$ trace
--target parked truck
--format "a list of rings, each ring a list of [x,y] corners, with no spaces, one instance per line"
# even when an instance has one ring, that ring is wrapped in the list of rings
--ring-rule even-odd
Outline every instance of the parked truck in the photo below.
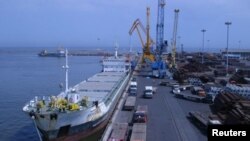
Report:
[[[126,123],[114,123],[112,132],[108,140],[109,141],[126,141],[127,139],[128,131],[127,133],[128,129],[128,124]]]
[[[175,93],[176,98],[177,97],[186,99],[198,102],[211,103],[212,101],[212,97],[210,95],[202,96],[191,94],[187,94],[180,92],[182,93]]]
[[[192,120],[195,125],[199,127],[197,128],[199,128],[204,131],[208,131],[207,130],[208,125],[220,125],[222,124],[218,117],[214,115],[209,115],[211,116],[205,115],[205,114],[198,111],[190,111],[188,117],[188,118]]]
[[[212,97],[211,95],[207,95],[204,90],[200,87],[193,87],[191,91],[193,93],[183,92],[176,92],[173,94],[177,97],[186,99],[195,101],[200,102],[202,102],[211,103],[213,98]]]
[[[212,101],[212,97],[209,95],[201,96],[193,94],[190,94],[181,92],[179,93],[174,93],[175,96],[179,98],[182,98],[194,101],[200,102],[211,103]]]
[[[194,86],[191,90],[191,92],[195,95],[201,96],[204,97],[206,96],[205,90],[202,88],[198,86]]]
[[[136,123],[133,125],[132,132],[131,136],[130,141],[146,141],[146,130],[147,126],[146,123]]]
[[[147,122],[147,118],[148,108],[146,105],[138,105],[136,110],[133,115],[133,123],[146,123]]]
[[[137,82],[135,81],[131,81],[130,83],[129,90],[129,94],[135,96],[137,93]]]
[[[128,96],[124,104],[123,109],[126,110],[133,110],[135,106],[136,102],[136,97],[134,96]]]

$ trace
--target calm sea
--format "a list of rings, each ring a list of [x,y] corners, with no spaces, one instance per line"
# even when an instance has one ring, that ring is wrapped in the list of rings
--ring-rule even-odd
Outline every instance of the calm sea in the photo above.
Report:
[[[28,116],[23,113],[22,108],[26,102],[27,102],[35,96],[50,95],[57,95],[61,91],[59,85],[60,83],[64,82],[65,76],[64,69],[63,71],[62,67],[65,63],[65,58],[43,57],[38,57],[37,53],[41,51],[44,48],[0,48],[0,141],[39,141],[35,128],[32,123]],[[100,63],[101,57],[97,57],[69,56],[69,64],[70,68],[69,73],[69,85],[72,86],[95,74],[96,73],[101,71],[101,65]],[[50,51],[55,51],[56,49],[51,48]]]

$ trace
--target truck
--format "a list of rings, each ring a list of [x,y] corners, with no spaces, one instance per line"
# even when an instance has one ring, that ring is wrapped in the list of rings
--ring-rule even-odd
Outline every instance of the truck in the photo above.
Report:
[[[208,125],[220,125],[222,124],[218,117],[214,115],[208,116],[198,111],[190,111],[188,116],[187,117],[192,121],[193,121],[194,124],[199,128],[204,131],[208,131],[207,130]]]
[[[181,92],[180,88],[173,88],[172,92],[173,94],[177,94]]]
[[[143,94],[144,98],[153,98],[154,89],[153,86],[145,86],[144,95]]]
[[[183,92],[178,92],[180,93],[176,92],[178,93],[174,93],[175,97],[182,98],[194,101],[201,102],[211,103],[212,101],[212,97],[209,95],[201,95],[191,94]]]
[[[180,85],[179,88],[181,91],[188,90],[189,90],[194,86],[187,84],[185,85]]]
[[[129,90],[129,94],[135,96],[137,92],[137,82],[135,81],[131,81],[130,83]]]
[[[172,85],[177,85],[178,83],[174,80],[162,80],[164,81],[160,81],[159,84],[161,86],[168,86],[172,87]]]
[[[204,97],[206,96],[205,90],[202,88],[198,86],[194,86],[191,90],[191,92],[195,95],[201,96]]]
[[[136,102],[136,97],[134,96],[128,96],[124,104],[123,109],[126,110],[133,110],[135,106]]]
[[[184,85],[174,84],[176,85],[172,85],[172,93],[176,94],[174,93],[180,93],[181,91],[190,90],[192,86],[190,85]]]
[[[108,140],[109,141],[125,141],[127,140],[128,130],[128,123],[114,123],[112,132]]]
[[[175,97],[182,98],[190,100],[199,101],[204,101],[202,100],[206,98],[204,97],[192,94],[178,93],[174,93]]]
[[[148,109],[147,105],[138,105],[136,110],[133,115],[133,123],[146,123],[147,121],[147,117]]]
[[[146,141],[146,130],[147,126],[146,123],[136,123],[133,125],[132,132],[131,136],[130,141]]]

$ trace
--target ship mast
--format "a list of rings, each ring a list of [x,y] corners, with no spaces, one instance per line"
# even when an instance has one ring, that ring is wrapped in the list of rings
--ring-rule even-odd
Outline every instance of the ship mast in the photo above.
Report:
[[[62,67],[65,69],[65,94],[67,94],[68,90],[68,68],[69,70],[68,61],[68,51],[66,48],[65,53],[65,57],[66,63],[65,61],[65,66]]]

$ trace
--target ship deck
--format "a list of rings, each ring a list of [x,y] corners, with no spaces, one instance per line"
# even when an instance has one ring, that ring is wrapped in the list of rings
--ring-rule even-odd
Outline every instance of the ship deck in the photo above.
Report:
[[[109,95],[112,90],[116,88],[117,83],[119,83],[123,78],[123,77],[125,74],[121,72],[103,72],[96,74],[85,81],[81,82],[72,88],[76,91],[68,93],[68,95],[75,94],[79,94],[80,98],[78,99],[81,99],[87,97],[88,101],[100,101],[104,99]]]
[[[98,73],[86,80],[81,82],[73,87],[74,88],[70,88],[68,93],[67,96],[69,100],[67,102],[79,104],[80,106],[81,100],[85,99],[86,103],[85,108],[90,107],[92,107],[94,103],[92,102],[96,101],[100,102],[108,100],[112,95],[113,91],[118,87],[120,82],[124,79],[125,73],[123,72],[102,72]],[[36,103],[39,101],[44,103],[44,106],[39,109],[40,113],[47,114],[56,111],[60,110],[59,109],[58,107],[50,107],[51,99],[56,99],[59,101],[60,99],[64,99],[65,95],[63,91],[57,98],[52,96],[49,96],[37,97],[32,100],[24,107],[24,111],[36,111],[37,107]],[[66,109],[68,108],[64,109],[68,112],[70,112],[71,111]],[[84,109],[84,106],[80,108]]]

